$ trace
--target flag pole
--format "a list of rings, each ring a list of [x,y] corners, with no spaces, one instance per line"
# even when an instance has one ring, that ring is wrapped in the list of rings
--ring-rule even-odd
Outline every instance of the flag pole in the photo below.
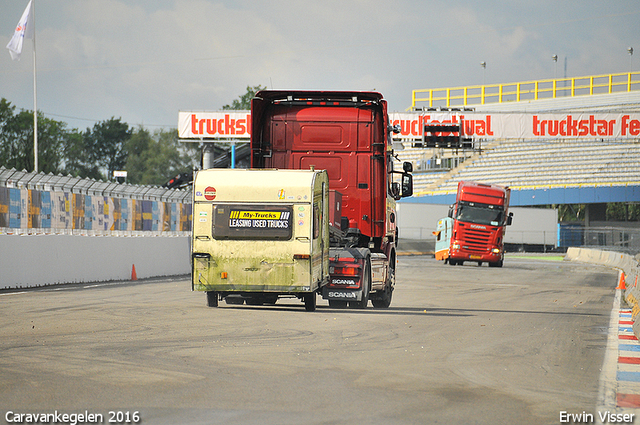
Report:
[[[36,39],[35,16],[35,0],[33,0],[32,6],[33,20],[33,79],[34,101],[34,172],[38,174],[38,136],[37,103],[37,89],[36,56]]]

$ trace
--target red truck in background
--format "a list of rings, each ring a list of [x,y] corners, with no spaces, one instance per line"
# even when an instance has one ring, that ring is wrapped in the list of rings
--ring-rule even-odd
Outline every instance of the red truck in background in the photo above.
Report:
[[[508,212],[510,193],[510,188],[497,185],[466,181],[459,181],[456,202],[449,210],[449,219],[440,220],[436,232],[436,259],[442,259],[452,265],[461,265],[466,261],[474,261],[480,265],[484,262],[488,263],[490,267],[502,267],[504,256],[504,237],[506,226],[511,224],[513,214]],[[438,246],[446,245],[449,249],[442,249]]]
[[[251,137],[251,168],[302,169],[327,170],[330,190],[337,192],[331,197],[342,204],[333,210],[340,211],[340,217],[331,220],[329,283],[322,288],[322,296],[333,307],[365,308],[370,299],[374,307],[386,308],[390,305],[395,284],[396,252],[398,230],[396,224],[396,201],[412,194],[412,165],[407,162],[403,164],[403,170],[394,170],[391,134],[395,129],[389,125],[387,103],[380,93],[351,91],[292,91],[264,90],[257,93],[251,103],[252,132]]]

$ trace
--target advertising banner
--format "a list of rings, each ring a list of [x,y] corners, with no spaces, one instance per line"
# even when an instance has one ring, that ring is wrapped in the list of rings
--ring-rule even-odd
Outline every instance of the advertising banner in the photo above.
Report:
[[[592,138],[596,139],[607,138],[636,138],[640,136],[640,113],[492,113],[468,111],[423,111],[419,112],[390,112],[390,125],[400,126],[400,133],[393,135],[394,139],[415,140],[422,138],[422,130],[424,123],[463,123],[463,131],[465,136],[481,139],[559,139]],[[232,139],[249,139],[251,134],[251,122],[250,111],[221,111],[219,112],[179,112],[179,138],[184,139],[222,139],[221,141]]]
[[[9,192],[9,188],[4,187],[0,187],[0,227],[9,227],[9,207],[10,203]]]
[[[577,113],[559,114],[513,113],[447,112],[430,112],[390,113],[390,125],[399,126],[401,131],[393,136],[394,139],[418,140],[422,138],[422,130],[425,123],[452,123],[457,124],[462,122],[463,135],[480,139],[561,139],[592,138],[596,139],[609,138],[637,138],[640,134],[640,113]]]
[[[292,208],[287,206],[241,205],[215,205],[213,213],[214,217],[213,234],[214,239],[256,239],[265,240],[290,239],[292,235],[293,221]]]
[[[250,111],[222,111],[220,112],[179,112],[179,122],[178,126],[179,138],[184,139],[250,139],[251,127]]]

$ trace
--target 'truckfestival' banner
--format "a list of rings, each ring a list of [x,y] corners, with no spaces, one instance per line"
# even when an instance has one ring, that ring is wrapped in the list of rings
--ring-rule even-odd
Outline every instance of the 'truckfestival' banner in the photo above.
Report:
[[[570,139],[636,138],[640,137],[640,114],[636,113],[582,113],[560,114],[459,112],[413,112],[405,113],[395,112],[390,114],[390,125],[399,125],[401,132],[394,135],[394,139],[414,140],[421,139],[423,125],[428,122],[451,123],[462,122],[464,135],[481,139]],[[251,122],[250,111],[222,111],[218,112],[179,112],[178,136],[182,139],[249,139],[251,134]]]
[[[605,138],[638,138],[640,134],[640,114],[575,113],[571,114],[499,113],[460,113],[444,112],[424,113],[390,113],[391,125],[400,125],[401,133],[393,136],[398,139],[420,139],[423,124],[428,122],[451,123],[458,123],[462,121],[464,135],[483,139],[535,139],[542,138],[546,139]]]

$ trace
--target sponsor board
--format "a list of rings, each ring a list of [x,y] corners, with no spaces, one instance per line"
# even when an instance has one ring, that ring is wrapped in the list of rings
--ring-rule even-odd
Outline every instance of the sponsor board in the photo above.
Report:
[[[640,134],[640,114],[636,113],[627,114],[595,113],[549,114],[525,113],[498,113],[458,112],[412,112],[408,113],[390,113],[390,124],[400,128],[400,133],[393,135],[394,139],[417,140],[421,139],[424,123],[462,124],[462,135],[485,139],[492,139],[513,138],[517,139],[556,138],[637,138]]]
[[[291,207],[287,206],[272,206],[250,205],[245,206],[235,205],[216,205],[214,209],[213,232],[214,239],[260,239],[264,240],[275,239],[291,239],[293,222]]]
[[[422,138],[423,127],[425,123],[462,124],[463,135],[480,139],[524,138],[529,139],[546,138],[637,138],[640,134],[640,113],[575,113],[567,114],[511,113],[505,112],[485,113],[466,111],[433,111],[434,112],[393,112],[389,114],[391,125],[400,127],[400,134],[394,134],[394,139],[407,140],[418,140]],[[185,139],[249,139],[251,135],[251,118],[250,111],[232,111],[210,112],[201,111],[197,112],[179,112],[179,138]]]
[[[178,126],[179,138],[184,139],[202,139],[213,138],[236,139],[249,139],[251,134],[251,117],[249,111],[203,112],[179,112]]]

